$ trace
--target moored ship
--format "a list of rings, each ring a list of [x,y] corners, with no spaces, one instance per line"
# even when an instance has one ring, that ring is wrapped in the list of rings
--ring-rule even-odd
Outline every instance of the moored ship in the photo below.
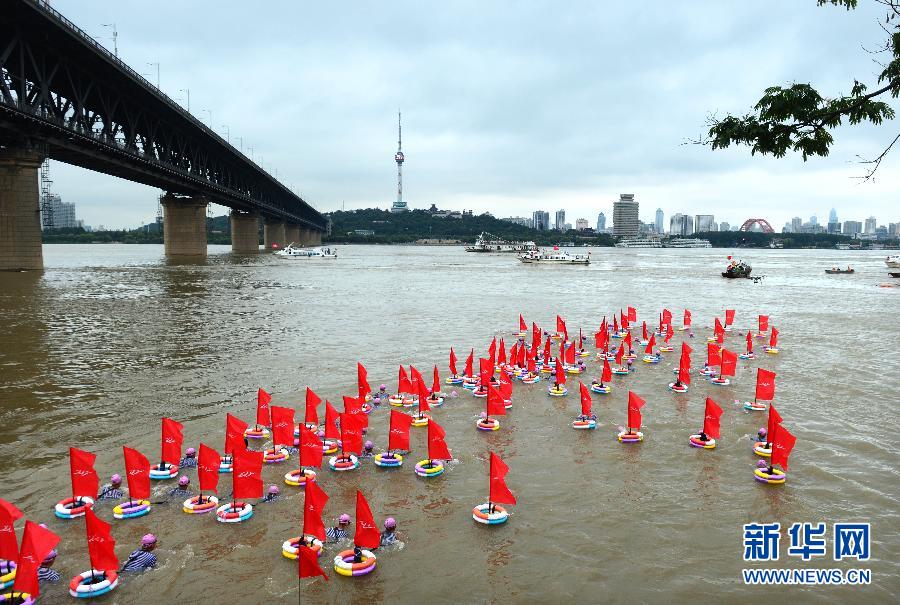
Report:
[[[537,250],[536,244],[532,241],[509,241],[505,240],[486,232],[482,232],[474,244],[464,248],[468,252],[510,253],[520,253]]]

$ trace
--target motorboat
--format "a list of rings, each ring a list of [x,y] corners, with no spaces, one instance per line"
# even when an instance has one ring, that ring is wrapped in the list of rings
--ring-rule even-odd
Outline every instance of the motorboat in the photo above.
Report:
[[[890,268],[900,268],[900,255],[891,255],[885,258],[885,262],[886,266]]]
[[[848,266],[846,269],[842,269],[835,267],[829,269],[825,269],[825,274],[851,274],[855,273],[855,270]]]
[[[522,253],[536,250],[538,246],[532,241],[509,241],[505,240],[486,232],[482,232],[474,244],[465,248],[466,252],[513,253]]]
[[[561,251],[555,246],[553,251],[537,250],[530,251],[516,257],[522,262],[528,264],[555,264],[578,265],[588,265],[590,262],[590,252],[586,255],[581,255],[571,254],[566,251]]]
[[[273,254],[282,258],[299,259],[337,259],[337,250],[329,247],[314,247],[312,248],[298,247],[292,243],[277,251]]]
[[[738,278],[750,278],[750,274],[752,270],[751,266],[743,261],[735,261],[729,257],[729,264],[721,274],[723,277],[731,279]]]

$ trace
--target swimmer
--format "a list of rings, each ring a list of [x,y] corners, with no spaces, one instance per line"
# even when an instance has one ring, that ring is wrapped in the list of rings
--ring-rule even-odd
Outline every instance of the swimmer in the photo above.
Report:
[[[51,568],[57,556],[57,550],[53,548],[46,556],[39,567],[37,573],[38,582],[58,582],[61,578],[60,574]]]
[[[330,542],[336,542],[348,538],[347,529],[350,523],[350,515],[344,513],[339,516],[338,526],[326,528],[326,540]]]
[[[370,458],[374,456],[373,450],[374,444],[370,441],[366,441],[364,445],[364,449],[360,457],[363,458]]]
[[[181,459],[179,466],[181,468],[191,468],[197,466],[196,452],[195,448],[188,448],[185,452],[185,457]]]
[[[189,486],[190,480],[186,475],[182,475],[179,479],[178,483],[178,487],[171,489],[168,495],[169,498],[186,498],[192,496]]]
[[[98,500],[119,500],[125,497],[121,489],[122,479],[119,474],[113,474],[110,479],[110,483],[103,485],[100,490]]]
[[[158,545],[158,541],[155,535],[151,534],[145,534],[141,540],[141,548],[132,552],[120,571],[131,572],[139,572],[157,567],[157,557],[152,552]]]
[[[384,532],[382,532],[380,540],[380,546],[387,546],[395,543],[397,539],[395,531],[396,529],[396,520],[392,517],[388,517],[384,523]]]
[[[278,487],[274,485],[270,485],[264,498],[260,501],[261,503],[268,502],[272,502],[278,500],[280,496],[280,491]]]

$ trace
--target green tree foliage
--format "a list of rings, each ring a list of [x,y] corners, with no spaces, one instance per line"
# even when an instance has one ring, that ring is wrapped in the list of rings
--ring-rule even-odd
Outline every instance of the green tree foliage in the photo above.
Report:
[[[851,125],[865,123],[880,124],[895,117],[895,111],[885,102],[877,99],[889,95],[896,99],[900,93],[900,0],[874,0],[887,8],[887,14],[882,27],[889,37],[877,52],[890,56],[877,80],[875,90],[869,92],[869,86],[859,81],[854,81],[849,93],[830,98],[823,96],[809,83],[795,83],[787,87],[773,86],[766,89],[763,96],[750,112],[741,117],[729,115],[721,119],[710,117],[709,138],[702,143],[711,145],[712,149],[723,149],[733,144],[750,146],[752,154],[770,154],[776,157],[783,157],[790,151],[800,153],[805,161],[811,156],[827,156],[834,140],[830,131],[845,122]],[[864,161],[871,166],[865,178],[871,178],[885,156],[900,137],[898,133],[878,157]],[[841,6],[849,10],[856,8],[858,0],[817,0],[818,6],[827,5]]]

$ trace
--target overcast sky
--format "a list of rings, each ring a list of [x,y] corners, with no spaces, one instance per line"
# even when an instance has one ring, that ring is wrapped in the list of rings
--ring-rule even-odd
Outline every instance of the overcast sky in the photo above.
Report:
[[[565,208],[569,223],[582,216],[594,225],[599,211],[609,214],[619,193],[635,193],[643,220],[651,222],[657,206],[671,213],[709,213],[733,224],[752,216],[767,218],[777,230],[793,216],[826,218],[833,206],[842,221],[875,215],[881,223],[900,221],[900,149],[885,161],[875,183],[857,184],[864,171],[856,156],[875,157],[900,129],[900,120],[877,127],[842,128],[829,158],[775,160],[751,155],[746,147],[720,151],[684,143],[705,133],[708,113],[745,113],[769,85],[810,82],[825,94],[847,93],[855,77],[872,85],[880,68],[863,48],[876,48],[885,37],[877,22],[884,12],[871,0],[861,0],[857,11],[817,6],[815,0],[758,0],[611,2],[281,2],[101,0],[55,0],[54,7],[112,49],[111,32],[103,23],[117,23],[119,56],[154,83],[159,61],[161,90],[188,103],[182,89],[190,89],[190,111],[230,138],[243,137],[243,147],[320,210],[389,206],[396,197],[396,111],[403,111],[404,199],[414,208],[472,209],[502,217]],[[154,219],[158,190],[53,162],[54,187],[90,225],[136,226]]]

